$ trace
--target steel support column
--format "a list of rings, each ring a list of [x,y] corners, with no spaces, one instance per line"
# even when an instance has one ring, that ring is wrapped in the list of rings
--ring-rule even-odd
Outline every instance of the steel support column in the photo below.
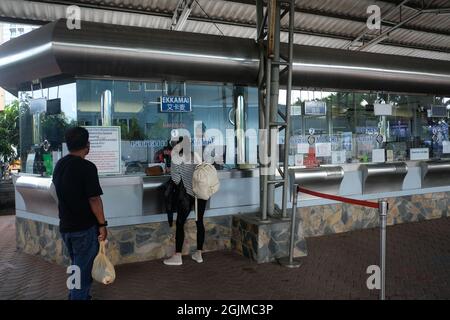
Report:
[[[256,4],[257,12],[257,34],[260,47],[260,70],[258,79],[259,91],[259,125],[263,132],[260,136],[260,159],[261,217],[261,221],[268,221],[269,216],[280,216],[287,219],[287,212],[288,176],[287,172],[289,155],[290,123],[290,110],[292,82],[293,40],[295,6],[293,0],[267,0],[267,8],[264,15],[264,4],[263,0],[258,0]],[[289,21],[288,52],[280,53],[281,17],[285,17],[289,12]],[[286,111],[281,111],[278,106],[280,83],[280,77],[287,75],[286,98]],[[279,166],[278,149],[278,132],[284,130],[284,160],[282,166]],[[278,186],[283,188],[281,210],[277,212],[275,205],[275,190]],[[269,159],[269,163],[261,161]],[[278,170],[279,176],[275,175]]]

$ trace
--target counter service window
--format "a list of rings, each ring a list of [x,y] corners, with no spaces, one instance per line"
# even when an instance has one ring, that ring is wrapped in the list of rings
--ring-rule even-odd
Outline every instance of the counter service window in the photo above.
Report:
[[[223,163],[218,165],[219,169],[230,169],[235,167],[236,161],[234,157],[227,157],[227,151],[226,144],[231,141],[234,145],[234,139],[226,140],[227,129],[235,130],[235,108],[238,94],[243,96],[245,127],[257,130],[258,122],[258,113],[257,92],[256,88],[240,87],[229,84],[202,84],[183,82],[144,82],[92,80],[81,79],[77,81],[78,113],[78,122],[83,125],[101,125],[106,121],[110,121],[111,125],[121,127],[121,147],[124,173],[129,174],[143,173],[149,167],[157,164],[168,165],[164,155],[174,130],[184,129],[188,131],[192,138],[192,147],[199,144],[205,147],[213,141],[217,143],[217,137],[208,133],[218,132],[224,136],[221,141],[223,152]],[[161,104],[162,97],[168,97],[169,101],[175,97],[184,97],[190,99],[190,110],[185,109],[186,105],[181,106],[169,106],[169,110]],[[101,97],[106,91],[110,92],[112,104],[110,110],[109,119],[107,112],[102,112]]]
[[[450,154],[448,126],[450,106],[450,98],[421,95],[410,95],[355,92],[329,92],[313,90],[293,90],[292,95],[290,156],[289,165],[302,166],[304,158],[313,151],[317,160],[322,164],[336,164],[356,162],[365,162],[396,161],[415,160],[415,150],[428,150],[430,159],[450,158]],[[285,96],[280,95],[280,104],[284,104]]]

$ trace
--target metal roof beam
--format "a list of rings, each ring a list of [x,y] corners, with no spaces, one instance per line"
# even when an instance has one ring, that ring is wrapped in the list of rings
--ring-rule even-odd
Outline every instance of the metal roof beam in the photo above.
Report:
[[[338,13],[330,11],[308,8],[299,6],[302,2],[298,3],[300,4],[296,4],[295,12],[320,16],[345,20],[354,22],[358,22],[366,24],[368,18],[359,16]],[[450,36],[450,32],[448,31],[426,27],[418,26],[407,26],[403,25],[401,28],[406,30],[417,31],[436,34],[441,35]],[[399,22],[384,20],[380,23],[385,26],[394,26]],[[249,5],[252,1],[246,0],[224,0],[230,2],[245,4]],[[390,1],[384,0],[380,2],[384,2],[399,5],[399,1]],[[449,8],[444,8],[440,10],[446,10]],[[252,2],[255,3],[255,1]]]
[[[124,12],[146,14],[166,17],[168,16],[173,17],[173,15],[163,12],[158,12],[146,10],[142,10],[119,7],[109,3],[97,4],[93,4],[82,2],[75,0],[28,0],[25,2],[36,2],[53,4],[72,5],[77,5],[81,7]],[[308,14],[345,20],[355,22],[366,23],[368,18],[358,16],[336,13],[332,12],[300,7],[296,4],[295,12]],[[417,26],[407,26],[403,25],[401,29],[428,33],[447,36],[450,36],[450,31],[446,31],[427,27]],[[255,5],[257,0],[226,0],[224,1],[250,5]],[[382,21],[382,25],[389,26],[395,26],[397,22],[384,20],[386,21]],[[393,4],[398,4],[398,1],[383,0],[382,2]],[[444,8],[440,10],[448,10],[448,8]],[[219,19],[217,23],[222,22]],[[437,8],[429,8],[433,10]]]
[[[390,33],[396,29],[400,28],[402,25],[416,18],[422,14],[422,11],[417,11],[417,12],[408,18],[398,23],[398,24],[383,32],[378,36],[373,39],[367,43],[356,49],[358,51],[366,49],[375,45],[384,40],[388,38]]]
[[[194,0],[179,0],[179,1],[173,15],[171,25],[171,30],[180,31],[182,30],[187,20],[187,19],[191,12]]]
[[[173,14],[168,12],[156,12],[145,10],[122,8],[105,4],[103,5],[97,5],[65,0],[34,0],[24,2],[36,2],[66,5],[76,4],[81,8],[87,8],[123,12],[146,15],[150,17],[155,16],[163,17],[169,19],[173,18]],[[341,34],[326,33],[318,31],[295,29],[294,33],[298,34],[311,35],[321,37],[326,37],[334,39],[339,39],[347,41],[352,41],[355,37],[348,35],[344,36]],[[195,21],[228,25],[252,28],[255,29],[255,24],[220,20],[215,20],[207,18],[194,16],[190,15],[190,20]],[[393,42],[394,41],[387,41],[386,45],[396,46],[414,49],[433,51],[448,53],[450,53],[448,49],[444,47],[426,46],[418,44],[413,45]],[[247,4],[251,1],[241,0],[226,0],[229,1],[238,2]],[[450,36],[450,33],[434,33],[449,36]],[[20,21],[20,18],[10,18],[14,21]],[[360,19],[365,25],[366,19]],[[341,19],[350,20],[345,18],[344,18],[341,15]],[[287,31],[287,29],[283,29],[283,31]],[[420,31],[427,32],[422,30],[416,30]]]
[[[350,43],[344,48],[349,49],[356,46],[356,45],[369,31],[369,29],[365,27],[363,32],[362,32]],[[385,16],[389,16],[398,9],[402,10],[401,9],[401,7],[406,4],[409,0],[404,0],[400,3],[396,6],[397,7],[391,8],[386,14],[385,12]],[[380,23],[383,22],[383,19],[381,19]]]

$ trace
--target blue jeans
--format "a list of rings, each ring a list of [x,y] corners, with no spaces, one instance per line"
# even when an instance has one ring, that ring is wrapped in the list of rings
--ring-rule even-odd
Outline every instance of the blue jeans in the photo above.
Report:
[[[91,297],[89,293],[93,281],[91,274],[94,260],[99,250],[98,234],[99,236],[98,226],[93,226],[86,230],[75,232],[61,233],[64,242],[68,250],[71,260],[72,265],[78,266],[80,268],[81,276],[80,282],[81,286],[80,289],[70,289],[69,294],[69,300],[90,300]]]

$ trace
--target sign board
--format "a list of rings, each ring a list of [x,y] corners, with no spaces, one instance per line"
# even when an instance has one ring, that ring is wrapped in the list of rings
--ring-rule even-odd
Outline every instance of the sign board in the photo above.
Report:
[[[379,134],[378,134],[376,138],[376,141],[380,144],[385,140],[383,135]]]
[[[301,115],[301,106],[297,105],[291,105],[291,116],[297,116]]]
[[[383,104],[375,103],[374,106],[374,115],[377,116],[391,116],[392,114],[392,105],[390,104]]]
[[[385,161],[385,149],[373,149],[372,152],[372,162],[377,163],[384,163]]]
[[[352,136],[352,132],[343,132],[342,135],[342,141],[343,149],[346,151],[352,151],[352,143],[353,141]]]
[[[121,174],[121,136],[120,127],[116,126],[109,127],[95,126],[84,127],[89,131],[90,151],[86,158],[88,160],[94,163],[98,169],[98,173],[103,175],[110,174]]]
[[[428,160],[429,158],[429,149],[427,148],[411,148],[410,151],[410,160]]]
[[[393,150],[386,150],[387,163],[388,162],[393,162],[394,160],[394,154]]]
[[[309,151],[309,144],[305,143],[299,143],[301,144],[297,144],[297,153],[300,154],[307,154]]]
[[[444,141],[442,142],[443,148],[443,153],[446,154],[450,153],[450,141]]]
[[[315,149],[316,157],[328,157],[332,156],[332,150],[331,143],[316,143],[315,145]]]
[[[437,118],[447,117],[448,113],[447,108],[445,105],[432,105],[431,104],[430,109],[427,110],[428,117],[439,117]]]
[[[33,172],[33,168],[35,157],[35,153],[29,153],[27,157],[26,163],[26,167],[25,172],[28,173],[35,173]]]
[[[303,154],[296,154],[294,159],[295,163],[295,166],[303,166]]]
[[[289,155],[288,162],[289,162],[289,166],[294,166],[295,164],[295,156],[293,155]]]
[[[332,164],[342,164],[346,162],[346,151],[344,150],[340,151],[332,151]]]
[[[163,96],[161,97],[160,106],[160,111],[163,112],[192,112],[191,97],[183,96]]]
[[[326,115],[326,102],[322,101],[306,101],[305,104],[305,115]]]

